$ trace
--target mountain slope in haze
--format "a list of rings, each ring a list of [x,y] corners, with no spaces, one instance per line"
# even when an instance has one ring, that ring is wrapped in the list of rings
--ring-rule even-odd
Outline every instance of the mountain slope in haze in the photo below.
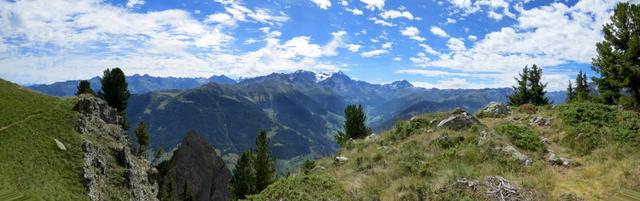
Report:
[[[208,83],[235,84],[236,81],[223,75],[215,76],[208,78],[189,78],[167,77],[157,77],[146,75],[141,75],[135,74],[135,75],[125,77],[128,83],[128,87],[131,93],[136,94],[141,94],[153,91],[167,90],[172,89],[188,89],[195,88]],[[69,80],[71,81],[58,82],[50,84],[43,84],[27,86],[31,89],[48,95],[57,96],[73,96],[76,91],[80,80]],[[100,91],[101,88],[100,77],[95,77],[90,79],[89,79],[92,89],[96,92]]]
[[[83,153],[81,147],[82,140],[76,129],[77,114],[71,110],[75,104],[74,100],[51,97],[36,93],[0,79],[0,148],[0,191],[5,190],[21,193],[36,200],[88,200],[83,183]],[[66,151],[62,151],[57,147],[54,138],[64,144]]]
[[[640,200],[640,119],[640,113],[621,109],[617,107],[591,103],[571,103],[556,107],[544,106],[509,107],[510,113],[496,118],[480,118],[477,123],[468,125],[459,130],[447,129],[442,122],[464,125],[459,111],[448,113],[432,113],[415,116],[409,120],[397,122],[393,128],[383,133],[348,143],[333,156],[320,159],[299,173],[282,179],[268,187],[259,194],[252,196],[247,200],[316,200],[328,197],[325,192],[336,192],[331,199],[338,200],[564,200]]]

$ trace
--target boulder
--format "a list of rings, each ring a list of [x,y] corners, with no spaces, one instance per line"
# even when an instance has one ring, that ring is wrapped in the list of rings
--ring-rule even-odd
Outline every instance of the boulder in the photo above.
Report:
[[[66,148],[64,144],[57,139],[54,138],[54,141],[56,145],[58,148],[59,149],[63,151],[66,151]]]
[[[508,106],[502,103],[496,102],[491,102],[486,106],[479,111],[478,114],[479,117],[501,117],[509,114],[510,110]]]
[[[518,160],[527,166],[532,165],[532,163],[533,161],[526,155],[517,150],[516,148],[510,145],[507,145],[503,147],[498,147],[498,150],[506,153],[513,157],[513,158]]]
[[[476,118],[465,111],[461,109],[458,108],[453,111],[450,116],[446,118],[438,123],[437,128],[445,128],[453,130],[460,130],[468,127],[475,124],[479,124],[479,122]]]
[[[563,166],[567,167],[572,165],[572,161],[570,159],[559,157],[552,151],[548,150],[547,159],[547,163],[548,161],[551,165],[558,166]]]

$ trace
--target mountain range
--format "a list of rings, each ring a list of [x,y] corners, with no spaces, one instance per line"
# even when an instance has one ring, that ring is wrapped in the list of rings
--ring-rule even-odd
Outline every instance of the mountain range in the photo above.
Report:
[[[303,158],[323,156],[334,153],[338,147],[332,136],[342,128],[343,111],[347,104],[362,104],[367,114],[367,124],[376,132],[380,132],[391,127],[398,120],[407,119],[414,115],[431,112],[446,111],[458,107],[471,111],[475,111],[493,101],[506,102],[506,96],[512,93],[512,88],[476,89],[427,89],[414,86],[406,80],[397,81],[387,84],[374,84],[352,79],[342,72],[328,74],[305,71],[298,71],[291,73],[277,73],[236,81],[224,76],[215,76],[209,79],[199,78],[164,78],[136,75],[127,77],[132,94],[127,111],[130,124],[135,125],[140,121],[145,122],[152,134],[151,148],[171,149],[179,143],[187,131],[194,129],[218,150],[221,156],[228,162],[233,162],[241,152],[254,147],[254,138],[262,128],[269,131],[272,140],[271,147],[274,154],[280,160],[298,160]],[[52,95],[72,95],[77,81],[69,81],[46,85],[30,86],[31,89]],[[564,92],[551,92],[547,95],[556,103],[561,103],[564,98]],[[92,86],[98,88],[99,78],[91,78]]]

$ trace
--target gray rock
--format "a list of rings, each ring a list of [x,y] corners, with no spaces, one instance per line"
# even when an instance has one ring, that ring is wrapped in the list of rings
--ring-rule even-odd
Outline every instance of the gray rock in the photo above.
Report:
[[[493,134],[490,132],[484,130],[479,133],[478,144],[480,146],[481,146],[487,143]]]
[[[55,143],[58,148],[59,149],[63,151],[66,151],[67,150],[64,144],[57,139],[54,138]]]
[[[509,114],[510,110],[508,106],[502,103],[496,102],[492,102],[483,108],[478,112],[478,116],[485,117],[501,117]]]
[[[338,162],[344,162],[348,161],[348,158],[343,156],[339,156],[335,157],[335,160]]]
[[[84,153],[83,160],[84,178],[89,197],[93,201],[114,199],[121,200],[128,198],[131,200],[157,201],[158,186],[153,174],[155,170],[146,159],[133,154],[129,146],[130,143],[126,131],[119,125],[122,120],[118,115],[116,110],[108,106],[105,101],[94,96],[83,94],[78,97],[78,102],[73,109],[80,113],[77,123],[77,129],[83,136],[84,140],[82,144],[82,149]],[[111,170],[110,168],[126,169],[126,179],[129,184],[123,187],[118,184],[113,183],[113,175],[108,175],[117,170]],[[123,194],[116,195],[107,189],[124,188]],[[116,161],[115,163],[106,165],[110,161]]]
[[[550,120],[549,120],[546,118],[539,116],[534,116],[529,119],[529,124],[534,125],[542,126],[546,126],[550,125]]]
[[[465,111],[460,109],[457,109],[452,112],[450,116],[443,120],[438,123],[437,128],[445,128],[455,130],[460,130],[468,127],[475,124],[479,124],[479,121],[474,117]]]
[[[532,165],[532,163],[533,161],[526,155],[517,150],[516,148],[510,145],[507,145],[503,147],[498,147],[498,150],[502,151],[509,154],[510,155],[514,158],[518,160],[527,166]]]
[[[548,162],[552,165],[559,166],[563,166],[568,167],[572,165],[572,160],[565,158],[559,157],[552,151],[548,150],[547,159],[546,157],[547,161]]]

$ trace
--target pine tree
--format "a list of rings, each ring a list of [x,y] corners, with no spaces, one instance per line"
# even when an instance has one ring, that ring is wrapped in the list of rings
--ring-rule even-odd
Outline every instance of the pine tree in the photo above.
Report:
[[[602,99],[605,103],[614,104],[621,96],[621,90],[628,90],[637,104],[640,104],[640,58],[640,29],[638,26],[640,23],[640,5],[625,2],[623,3],[618,3],[611,18],[611,22],[604,25],[603,30],[604,36],[604,40],[596,44],[597,54],[592,63],[592,69],[600,74],[600,78],[592,78],[598,87]]]
[[[586,73],[584,73],[581,71],[580,71],[576,78],[575,98],[581,101],[588,100],[590,96],[590,90],[587,82]]]
[[[116,108],[118,112],[124,112],[127,106],[128,100],[130,96],[128,89],[128,85],[124,74],[122,70],[118,68],[111,69],[106,69],[101,80],[102,87],[102,91],[99,93],[104,99],[108,104],[110,106]]]
[[[566,102],[570,102],[574,100],[575,98],[575,93],[573,88],[572,85],[571,81],[569,81],[569,84],[567,90],[566,98]]]
[[[260,192],[273,182],[275,171],[275,165],[274,160],[271,156],[269,149],[269,139],[265,130],[262,130],[258,136],[256,140],[256,153],[254,162],[254,166],[256,174],[256,182],[255,186],[256,188],[256,192]]]
[[[232,178],[230,182],[231,191],[235,200],[241,199],[245,199],[247,195],[250,195],[256,193],[256,174],[253,165],[254,160],[253,155],[251,151],[245,151],[237,162],[234,168]]]
[[[528,87],[529,83],[528,78],[530,73],[529,72],[528,66],[524,66],[522,73],[519,73],[519,75],[520,79],[516,78],[514,78],[517,82],[518,87],[514,86],[513,88],[514,92],[515,93],[510,96],[508,96],[509,101],[509,105],[516,106],[518,106],[524,104],[529,103],[530,91],[529,93]]]
[[[166,182],[161,185],[158,194],[158,199],[161,201],[172,201],[172,194],[173,192],[171,182]]]
[[[146,149],[148,144],[150,140],[150,137],[149,132],[142,121],[140,121],[137,126],[135,133],[139,146],[139,154],[143,154]]]
[[[75,95],[86,94],[95,95],[94,91],[91,89],[90,82],[86,80],[81,80],[77,88],[77,93],[76,91]]]
[[[546,82],[544,85],[541,81],[542,73],[542,69],[538,67],[538,66],[534,64],[529,72],[528,78],[530,90],[529,88],[530,95],[529,98],[529,103],[531,103],[537,105],[546,105],[550,104],[550,100],[546,97],[545,98],[546,91],[545,89],[547,85]]]
[[[191,194],[191,190],[189,188],[187,181],[185,181],[184,184],[184,188],[183,192],[180,197],[182,201],[194,201],[193,195]]]
[[[360,105],[348,105],[345,110],[345,116],[344,133],[352,139],[356,139],[363,138],[371,134],[371,129],[365,126],[366,116],[363,107]]]

